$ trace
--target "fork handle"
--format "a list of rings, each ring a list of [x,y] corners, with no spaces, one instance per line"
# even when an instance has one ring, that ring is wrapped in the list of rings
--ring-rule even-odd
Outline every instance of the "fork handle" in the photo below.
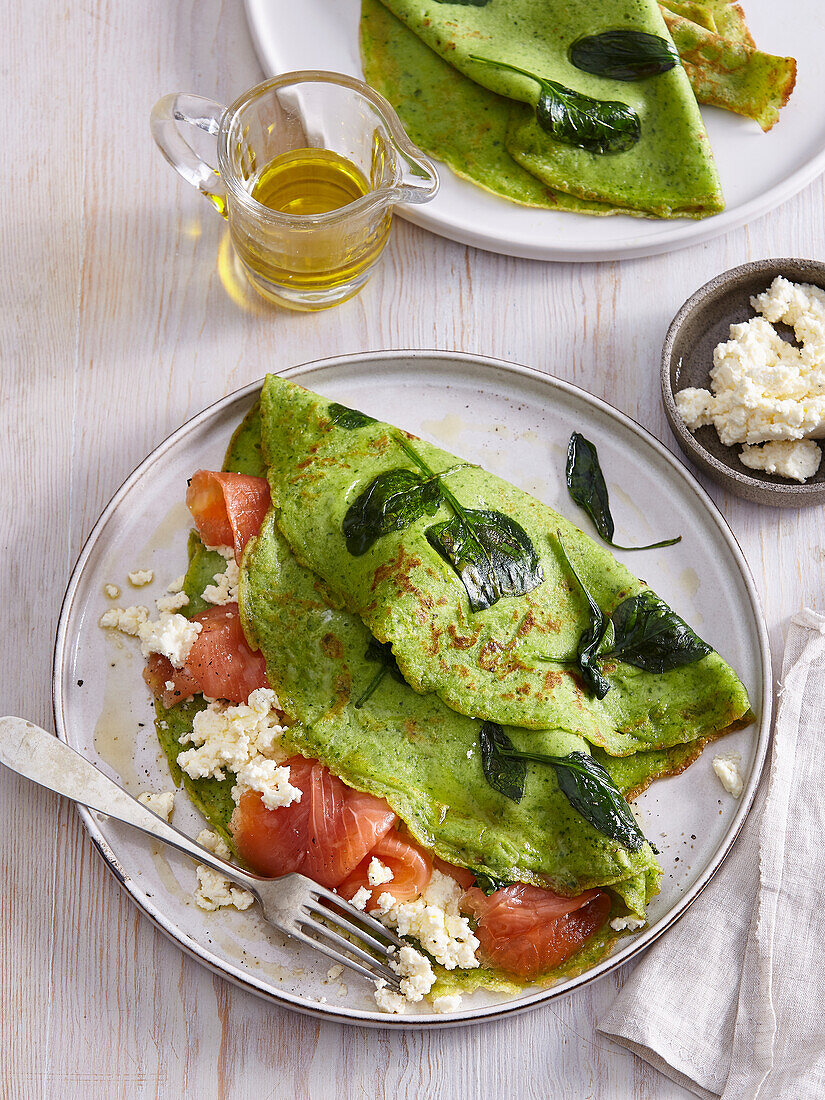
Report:
[[[21,718],[8,716],[0,718],[0,763],[20,775],[67,798],[122,821],[147,833],[217,871],[258,896],[258,885],[269,880],[248,873],[215,855],[175,828],[138,801],[84,757],[47,731]]]

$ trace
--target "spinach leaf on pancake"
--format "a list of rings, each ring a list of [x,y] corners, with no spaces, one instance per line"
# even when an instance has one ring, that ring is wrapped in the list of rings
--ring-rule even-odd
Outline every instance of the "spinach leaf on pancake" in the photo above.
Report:
[[[379,422],[350,433],[331,424],[326,400],[274,375],[267,377],[262,396],[263,439],[271,491],[280,527],[297,558],[320,577],[337,602],[361,617],[377,640],[391,643],[402,674],[417,692],[435,692],[453,709],[478,718],[536,730],[561,729],[604,747],[612,756],[680,744],[725,728],[749,710],[745,687],[715,651],[694,664],[657,674],[612,659],[599,664],[611,687],[602,701],[593,697],[570,669],[548,665],[546,656],[574,654],[588,620],[588,604],[561,557],[557,533],[561,530],[567,554],[606,616],[624,600],[649,589],[611,555],[563,517],[523,491],[477,467],[460,469],[450,476],[451,491],[468,507],[490,508],[514,519],[527,534],[541,563],[544,581],[522,596],[502,598],[487,610],[472,612],[464,586],[426,537],[429,527],[451,516],[446,506],[434,517],[421,517],[403,531],[386,534],[359,558],[348,553],[341,526],[350,504],[382,470],[402,467],[407,456],[397,440],[398,430]],[[456,466],[456,457],[420,440],[414,447],[434,471]]]

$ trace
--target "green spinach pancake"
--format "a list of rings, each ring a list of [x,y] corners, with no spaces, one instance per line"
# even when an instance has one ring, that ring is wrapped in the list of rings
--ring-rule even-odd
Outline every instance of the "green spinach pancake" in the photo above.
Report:
[[[498,195],[524,205],[598,215],[621,213],[658,217],[707,216],[723,209],[722,195],[706,133],[695,100],[744,115],[769,130],[794,89],[796,61],[756,50],[739,6],[724,0],[690,3],[633,0],[619,5],[579,2],[534,4],[531,0],[489,0],[485,3],[445,3],[440,0],[362,0],[360,36],[365,79],[393,103],[413,141],[461,176]]]
[[[588,686],[578,651],[590,624],[590,599],[615,622],[654,599],[646,585],[568,520],[517,487],[426,442],[366,417],[342,416],[330,402],[274,375],[267,378],[262,395],[262,432],[272,500],[279,526],[297,560],[320,577],[336,601],[360,617],[378,641],[389,644],[406,682],[419,693],[435,693],[451,708],[470,717],[533,730],[565,730],[616,756],[669,747],[713,735],[741,719],[750,709],[746,692],[733,670],[708,646],[702,659],[655,672],[610,654],[607,640],[597,671],[610,688],[600,696]]]
[[[608,655],[626,631],[616,609],[650,592],[603,549],[551,509],[483,470],[385,424],[270,375],[257,404],[237,429],[227,452],[223,470],[268,480],[273,504],[243,552],[238,579],[238,606],[247,643],[262,656],[285,723],[279,751],[316,761],[355,792],[383,800],[429,857],[469,875],[478,935],[483,936],[484,910],[515,889],[533,890],[552,905],[602,905],[597,919],[564,959],[530,979],[543,984],[580,973],[601,959],[622,932],[643,923],[647,902],[658,892],[661,867],[625,801],[654,781],[687,768],[705,745],[748,712],[747,695],[733,672],[679,620],[682,641],[695,645],[690,662],[656,675]],[[157,732],[172,774],[237,857],[237,774],[228,765],[221,774],[193,778],[177,759],[190,746],[197,714],[226,707],[197,695],[169,707],[157,700]],[[447,968],[432,957],[435,980],[429,998],[482,988],[514,993],[529,980],[493,962]],[[184,588],[189,618],[207,612],[206,589],[227,561],[192,532]],[[592,621],[581,581],[606,613],[604,643],[594,661],[609,687],[601,700],[571,661]],[[665,660],[660,619],[656,619],[657,660]]]

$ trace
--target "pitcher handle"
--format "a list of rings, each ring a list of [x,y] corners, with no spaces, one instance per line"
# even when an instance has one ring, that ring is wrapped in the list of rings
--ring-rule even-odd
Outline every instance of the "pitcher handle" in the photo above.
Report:
[[[218,210],[222,216],[227,217],[226,190],[217,168],[201,158],[183,134],[181,123],[197,128],[216,138],[220,129],[221,119],[225,111],[224,106],[210,99],[196,95],[183,93],[172,93],[164,96],[155,103],[151,113],[150,123],[152,135],[163,156],[182,177],[204,195]]]

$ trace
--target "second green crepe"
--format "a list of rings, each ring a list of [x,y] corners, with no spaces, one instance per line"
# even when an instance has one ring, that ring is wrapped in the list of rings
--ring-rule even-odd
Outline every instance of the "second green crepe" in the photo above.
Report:
[[[580,37],[624,27],[670,39],[655,0],[568,0],[564,3],[536,3],[532,0],[487,0],[482,4],[444,3],[437,0],[381,0],[429,48],[467,78],[512,102],[507,132],[507,153],[546,187],[583,199],[662,217],[683,216],[701,217],[720,211],[724,204],[708,138],[686,73],[680,65],[654,77],[628,83],[586,73],[573,66],[567,57],[571,44]],[[539,90],[534,79],[478,63],[473,56],[507,63],[598,100],[620,101],[634,110],[641,121],[641,138],[624,153],[596,154],[552,139],[537,123],[534,110]],[[454,105],[436,104],[435,110],[449,110],[459,128],[475,128],[474,118],[456,118]],[[369,69],[369,34],[363,39]],[[462,101],[470,102],[469,93],[462,92]]]

